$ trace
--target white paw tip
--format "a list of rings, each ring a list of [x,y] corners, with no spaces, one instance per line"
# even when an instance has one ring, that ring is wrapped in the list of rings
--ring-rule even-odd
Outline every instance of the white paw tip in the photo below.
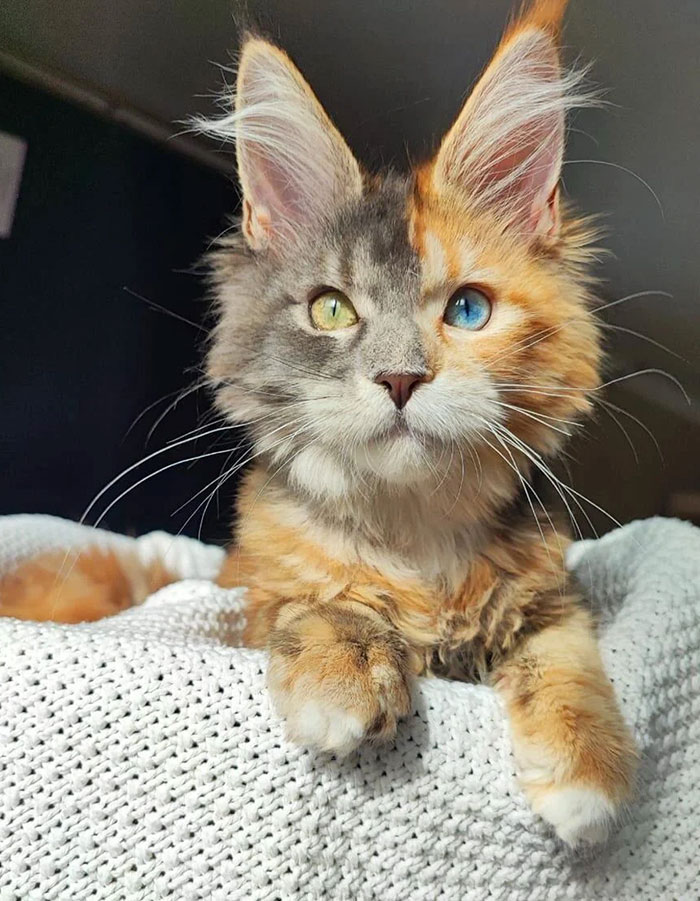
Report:
[[[611,823],[615,815],[615,807],[607,797],[595,789],[580,787],[567,787],[551,790],[540,797],[534,807],[535,811],[544,819],[553,826],[559,838],[571,847],[583,844],[595,844],[603,841],[607,838]]]
[[[338,707],[313,700],[308,700],[298,710],[288,717],[287,724],[289,736],[293,741],[304,746],[345,756],[359,746],[365,735],[365,726],[359,718]]]

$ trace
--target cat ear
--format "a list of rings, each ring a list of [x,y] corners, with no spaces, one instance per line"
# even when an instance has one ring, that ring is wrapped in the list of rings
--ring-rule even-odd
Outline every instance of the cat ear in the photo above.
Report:
[[[456,189],[465,192],[471,203],[490,209],[508,227],[514,227],[529,237],[555,237],[559,232],[558,186],[563,158],[566,109],[578,100],[572,93],[579,76],[563,74],[559,58],[558,34],[566,0],[538,0],[506,33],[497,51],[440,147],[431,167],[432,187],[438,192]]]
[[[228,119],[236,137],[238,170],[243,192],[243,232],[250,246],[258,250],[290,241],[307,226],[329,215],[338,201],[362,194],[362,178],[359,166],[339,132],[332,123],[301,74],[284,52],[261,38],[251,37],[244,44],[239,65],[234,111]]]

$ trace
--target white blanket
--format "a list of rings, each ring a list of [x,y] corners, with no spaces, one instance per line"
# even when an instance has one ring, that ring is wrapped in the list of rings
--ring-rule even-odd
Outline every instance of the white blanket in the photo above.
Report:
[[[430,901],[572,899],[700,899],[700,531],[677,521],[655,519],[630,525],[597,541],[574,545],[570,562],[598,610],[604,660],[644,755],[637,800],[608,844],[582,854],[566,850],[530,812],[517,787],[502,708],[489,688],[427,679],[417,682],[413,715],[401,725],[395,748],[365,749],[341,762],[289,746],[265,694],[265,654],[236,647],[242,621],[242,591],[219,589],[209,582],[222,552],[158,533],[136,540],[142,554],[163,553],[187,580],[159,591],[143,605],[98,623],[67,627],[0,620],[0,901],[61,901],[143,899],[300,901],[304,899]],[[43,516],[0,517],[0,571],[39,549],[98,541],[131,541]]]

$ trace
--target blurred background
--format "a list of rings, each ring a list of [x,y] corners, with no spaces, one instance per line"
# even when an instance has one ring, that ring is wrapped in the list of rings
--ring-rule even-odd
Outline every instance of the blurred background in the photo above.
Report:
[[[207,393],[196,389],[174,403],[199,377],[208,309],[198,261],[238,207],[231,148],[218,148],[183,133],[182,119],[211,111],[237,44],[237,10],[229,0],[2,0],[0,21],[0,512],[45,512],[78,519],[94,496],[121,471],[193,429],[210,410]],[[605,401],[585,437],[572,447],[571,484],[585,497],[590,523],[577,511],[583,533],[608,530],[616,522],[659,513],[700,520],[700,202],[700,4],[695,0],[572,0],[565,35],[570,61],[593,62],[592,78],[605,89],[606,109],[582,111],[573,121],[564,180],[566,193],[582,210],[604,214],[611,254],[600,263],[602,302],[627,298],[604,313],[610,353]],[[248,0],[248,11],[295,59],[360,159],[372,166],[405,163],[430,151],[493,50],[513,4],[506,0]],[[128,474],[91,510],[90,523],[106,510],[102,525],[136,534],[157,527],[223,541],[228,533],[234,484],[228,483],[206,509],[197,506],[210,493],[196,494],[221,471],[222,455],[182,462],[218,449],[213,436],[166,451]],[[172,463],[170,468],[136,486],[137,481]]]

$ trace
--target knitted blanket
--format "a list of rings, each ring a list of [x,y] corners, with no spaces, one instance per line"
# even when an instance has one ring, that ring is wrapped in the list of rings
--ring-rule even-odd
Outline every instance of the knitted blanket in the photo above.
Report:
[[[433,901],[572,899],[700,899],[700,530],[676,521],[657,519],[631,524],[601,539],[574,545],[569,562],[598,612],[603,658],[644,756],[636,801],[606,846],[575,853],[562,846],[528,808],[517,787],[503,712],[496,695],[486,687],[423,679],[415,686],[413,715],[401,725],[395,747],[362,750],[345,760],[316,756],[288,744],[265,694],[265,654],[236,647],[243,619],[241,590],[222,590],[210,583],[222,551],[160,533],[135,540],[140,554],[159,554],[187,580],[157,592],[142,606],[97,623],[69,626],[0,620],[0,901],[139,901],[143,899],[299,901],[303,899]],[[45,516],[0,517],[0,571],[41,548],[133,541]]]

